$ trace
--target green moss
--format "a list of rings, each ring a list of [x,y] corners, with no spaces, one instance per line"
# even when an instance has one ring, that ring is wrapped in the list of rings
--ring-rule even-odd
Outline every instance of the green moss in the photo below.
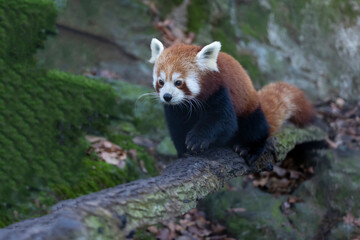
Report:
[[[237,13],[237,21],[238,25],[242,32],[246,37],[250,36],[262,42],[267,42],[267,28],[269,16],[269,10],[265,9],[258,1],[252,1],[245,4],[239,5]]]
[[[255,56],[248,52],[243,52],[237,48],[237,42],[239,41],[239,37],[236,32],[236,28],[240,28],[246,40],[250,37],[256,38],[262,41],[267,41],[267,24],[269,13],[269,11],[265,9],[257,2],[252,2],[245,4],[239,4],[236,8],[236,19],[237,17],[236,26],[232,23],[231,17],[227,10],[222,9],[221,13],[213,14],[212,6],[214,5],[212,1],[200,1],[194,0],[188,6],[188,30],[197,33],[201,30],[208,29],[212,39],[222,43],[222,51],[228,53],[241,63],[244,68],[248,73],[256,86],[262,86],[266,81],[265,77],[261,72],[257,64],[257,61]],[[220,4],[216,4],[216,8],[219,8]],[[202,40],[197,39],[201,42]]]
[[[354,7],[354,3],[351,1],[337,0],[333,0],[330,5],[333,9],[337,10],[342,13],[340,16],[342,18],[347,18],[351,20],[355,20],[358,18],[360,10]]]
[[[207,196],[205,200],[201,201],[200,205],[204,207],[207,214],[213,221],[217,221],[226,225],[232,236],[236,237],[236,239],[257,239],[261,238],[268,239],[275,239],[277,230],[291,228],[283,224],[286,223],[286,219],[280,209],[281,199],[272,198],[272,196],[250,186],[246,186],[243,190],[243,185],[242,178],[241,178],[231,180],[230,184],[238,190],[234,191],[226,191],[225,189],[212,195]],[[244,211],[240,212],[232,212],[228,209],[237,209],[240,208],[244,208]],[[266,238],[263,237],[265,233]]]
[[[272,0],[270,2],[272,10],[275,12],[275,21],[286,28],[289,34],[293,39],[297,41],[298,37],[300,31],[304,16],[303,12],[306,5],[312,1],[310,0],[298,1],[284,0],[286,1]]]
[[[174,8],[180,5],[184,1],[182,0],[174,0],[170,1],[166,0],[153,0],[153,3],[154,1],[156,7],[159,11],[160,13],[160,15],[164,20],[168,14],[171,13]]]
[[[32,57],[38,47],[42,47],[46,35],[54,30],[56,12],[54,2],[50,0],[32,0],[6,1],[0,0],[0,124],[0,181],[7,184],[0,184],[0,227],[25,218],[39,216],[47,212],[49,206],[62,199],[70,198],[134,180],[140,176],[139,164],[135,163],[132,159],[128,159],[124,169],[101,162],[94,155],[86,158],[89,145],[84,138],[85,133],[98,134],[106,132],[110,117],[115,115],[115,106],[117,97],[112,87],[99,81],[81,76],[76,76],[58,71],[46,71],[37,67]],[[138,155],[143,161],[150,174],[154,175],[156,171],[152,163],[153,159],[149,158],[144,150],[137,147]]]
[[[356,9],[353,2],[349,0],[343,1],[345,0],[332,0],[328,5],[319,3],[313,4],[315,9],[321,13],[318,17],[321,27],[325,28],[325,30],[329,31],[333,30],[331,23],[342,23],[347,27],[356,24],[357,19],[360,14],[360,10]]]
[[[234,26],[231,25],[230,20],[229,18],[221,17],[213,22],[213,27],[211,31],[211,34],[213,38],[222,43],[222,48],[221,50],[234,56],[238,55],[237,54],[235,37],[235,31]]]
[[[279,143],[277,146],[278,157],[278,161],[280,161],[284,159],[286,155],[286,149],[292,149],[295,145],[305,141],[321,141],[327,137],[327,133],[324,132],[324,131],[317,127],[313,126],[311,126],[304,128],[284,127],[276,134],[276,138]]]
[[[254,85],[258,88],[268,83],[268,82],[267,78],[263,75],[257,64],[257,60],[255,56],[248,52],[240,52],[239,57],[238,55],[237,59],[248,73]]]
[[[284,26],[290,37],[296,41],[297,41],[303,24],[304,16],[316,13],[315,20],[323,30],[325,32],[331,32],[333,23],[342,23],[348,26],[355,24],[360,11],[353,7],[353,2],[348,0],[315,1],[307,0],[302,1],[282,0],[271,0],[270,2],[273,13],[274,11],[275,20],[278,24]]]
[[[257,65],[257,62],[255,56],[248,52],[242,52],[238,51],[236,44],[235,27],[230,23],[230,19],[222,17],[215,22],[214,23],[212,28],[211,33],[212,38],[222,43],[222,51],[228,53],[241,63],[241,64],[248,73],[254,84],[259,86],[263,85],[266,81],[263,75]]]
[[[101,218],[102,217],[94,216],[87,216],[84,220],[85,225],[88,230],[87,234],[89,239],[106,240],[110,240],[115,239],[115,235],[117,239],[124,239],[120,237],[119,236],[120,232],[116,232],[117,226],[112,225],[110,220]],[[78,239],[78,237],[76,236],[71,236],[70,239]]]
[[[352,153],[347,156],[330,156],[331,166],[319,177],[315,177],[313,185],[306,186],[313,191],[312,193],[319,204],[331,208],[336,209],[342,212],[356,212],[360,207],[360,199],[358,195],[354,194],[360,187],[360,176],[358,172],[360,165],[358,161],[358,153]]]
[[[128,160],[126,165],[124,169],[121,169],[116,166],[100,161],[88,158],[83,159],[83,168],[81,172],[77,175],[77,179],[75,183],[71,183],[65,182],[61,184],[54,184],[52,188],[57,196],[59,198],[63,199],[74,198],[97,191],[101,189],[112,187],[126,182],[135,180],[139,178],[139,174],[137,169],[133,163]]]
[[[4,174],[0,174],[0,181],[9,183],[0,186],[0,202],[4,203],[0,206],[0,212],[9,216],[14,211],[18,211],[34,192],[42,192],[44,188],[60,184],[74,187],[74,192],[81,176],[90,174],[86,164],[82,160],[86,153],[88,146],[83,138],[84,132],[97,133],[104,130],[106,125],[109,121],[108,115],[112,113],[115,101],[115,95],[110,87],[93,80],[56,71],[47,72],[34,68],[25,68],[21,65],[13,65],[0,73],[0,89],[4,89],[3,104],[0,110],[3,114],[0,123],[0,143],[5,151],[1,151],[0,171]],[[88,192],[102,188],[90,188],[79,192]],[[107,186],[106,180],[100,187]],[[1,225],[7,224],[6,219]]]
[[[211,6],[211,1],[207,0],[192,0],[188,6],[187,10],[188,18],[188,31],[198,33],[200,29],[204,27],[208,22],[210,18],[211,11],[210,4]]]
[[[49,0],[17,1],[0,0],[0,58],[4,59],[8,62],[19,62],[26,63],[33,62],[33,55],[38,47],[43,47],[43,42],[48,34],[55,32],[55,27],[56,11],[54,2]]]
[[[145,230],[147,229],[143,228],[140,228],[142,229],[137,229],[135,233],[134,239],[137,240],[156,240],[157,238],[152,234]]]

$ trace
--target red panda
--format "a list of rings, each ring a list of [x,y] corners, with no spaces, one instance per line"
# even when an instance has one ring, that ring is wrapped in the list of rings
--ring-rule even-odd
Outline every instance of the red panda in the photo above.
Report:
[[[242,156],[250,165],[263,152],[267,139],[279,129],[286,119],[299,126],[303,126],[311,122],[314,116],[314,108],[301,90],[292,85],[282,82],[272,83],[257,92],[254,87],[248,75],[239,62],[229,55],[220,51],[221,47],[220,42],[214,42],[204,47],[192,45],[177,44],[165,49],[162,43],[154,38],[151,42],[151,57],[150,62],[154,63],[153,74],[153,85],[160,99],[164,104],[166,120],[173,141],[179,156],[187,152],[196,152],[204,150],[212,146],[223,146],[231,143],[234,150]]]

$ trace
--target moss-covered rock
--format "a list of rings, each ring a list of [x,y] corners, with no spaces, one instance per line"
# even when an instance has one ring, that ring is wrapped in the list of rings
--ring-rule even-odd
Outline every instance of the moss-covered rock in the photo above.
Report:
[[[87,150],[88,146],[83,137],[84,132],[96,133],[104,130],[108,121],[108,115],[113,112],[115,101],[115,95],[110,87],[85,77],[78,77],[57,71],[45,72],[34,67],[27,68],[22,65],[14,65],[10,66],[6,64],[0,75],[0,89],[3,89],[1,109],[2,115],[0,122],[0,142],[2,146],[0,153],[1,157],[0,166],[1,173],[0,181],[7,184],[1,184],[0,192],[1,211],[15,211],[18,201],[25,201],[31,192],[38,191],[45,187],[54,189],[59,184],[65,184],[72,185],[77,183],[82,176],[87,174],[88,168],[83,160]]]
[[[286,198],[281,196],[275,199],[271,194],[265,193],[249,184],[244,184],[241,177],[233,180],[229,183],[238,190],[234,191],[226,191],[224,190],[208,197],[203,203],[209,215],[213,221],[217,221],[224,222],[233,236],[234,236],[238,239],[296,239],[296,233],[292,228],[286,217],[281,212],[280,207],[282,203]]]
[[[43,47],[46,36],[50,33],[55,33],[55,28],[56,10],[54,6],[54,2],[45,0],[27,1],[14,1],[0,0],[0,59],[5,59],[8,63],[13,62],[23,62],[21,63],[33,62],[33,56],[39,47]]]
[[[320,167],[327,163],[327,169],[322,169],[316,168],[315,170],[319,169],[317,175],[311,180],[302,185],[296,193],[298,196],[311,196],[317,205],[336,210],[344,214],[348,212],[353,214],[356,217],[360,208],[360,197],[357,193],[357,191],[360,187],[360,164],[358,160],[358,153],[354,152],[347,155],[341,154],[328,154],[322,159],[322,163],[319,163]]]
[[[87,156],[89,146],[84,137],[85,133],[98,134],[105,134],[109,131],[107,126],[111,118],[126,118],[130,113],[118,115],[115,106],[118,99],[113,88],[99,80],[73,75],[58,71],[47,71],[36,66],[33,57],[37,48],[42,47],[46,35],[54,31],[56,12],[55,5],[52,0],[16,1],[0,1],[0,113],[0,182],[0,228],[15,221],[44,214],[51,205],[60,200],[75,197],[137,179],[140,175],[153,176],[156,172],[152,158],[148,156],[144,149],[134,144],[130,138],[131,145],[127,146],[124,142],[114,138],[114,142],[137,151],[137,159],[129,157],[124,169],[99,161],[95,155]],[[136,126],[142,126],[138,122]]]
[[[80,0],[78,1],[67,1],[67,6],[59,14],[57,21],[59,25],[59,35],[55,38],[49,38],[45,44],[45,49],[38,52],[37,57],[41,65],[47,68],[53,68],[74,73],[79,74],[87,70],[97,68],[109,70],[116,73],[123,79],[130,80],[133,82],[151,85],[151,64],[146,61],[150,58],[150,52],[149,45],[152,37],[160,37],[152,23],[149,7],[140,1],[136,0],[127,0],[123,1],[113,0],[105,0],[101,1],[93,0]],[[167,1],[166,7],[174,4],[178,1]]]
[[[231,191],[224,190],[209,197],[201,204],[214,221],[219,221],[226,224],[230,232],[239,239],[313,239],[323,237],[330,239],[350,239],[360,233],[359,229],[350,221],[345,221],[342,217],[348,214],[359,220],[360,198],[357,192],[360,174],[360,167],[358,159],[358,153],[351,153],[344,156],[330,151],[322,151],[317,154],[311,153],[311,163],[314,167],[315,176],[302,184],[293,194],[302,201],[292,205],[286,212],[281,210],[282,203],[287,202],[288,195],[275,196],[264,192],[253,186],[252,182],[245,181],[240,178],[231,182]]]

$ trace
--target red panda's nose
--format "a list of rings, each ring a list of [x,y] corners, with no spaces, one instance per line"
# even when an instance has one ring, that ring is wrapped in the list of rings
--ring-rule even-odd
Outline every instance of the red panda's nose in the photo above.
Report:
[[[163,96],[164,100],[167,102],[168,102],[172,99],[172,95],[168,93],[165,93]]]

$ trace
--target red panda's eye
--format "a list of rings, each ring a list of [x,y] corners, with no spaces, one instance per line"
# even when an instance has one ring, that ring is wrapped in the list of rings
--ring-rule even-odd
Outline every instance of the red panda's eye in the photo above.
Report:
[[[160,79],[159,82],[159,83],[162,87],[164,85],[164,81]]]
[[[175,86],[179,86],[183,83],[182,82],[181,80],[177,80],[175,83]]]

